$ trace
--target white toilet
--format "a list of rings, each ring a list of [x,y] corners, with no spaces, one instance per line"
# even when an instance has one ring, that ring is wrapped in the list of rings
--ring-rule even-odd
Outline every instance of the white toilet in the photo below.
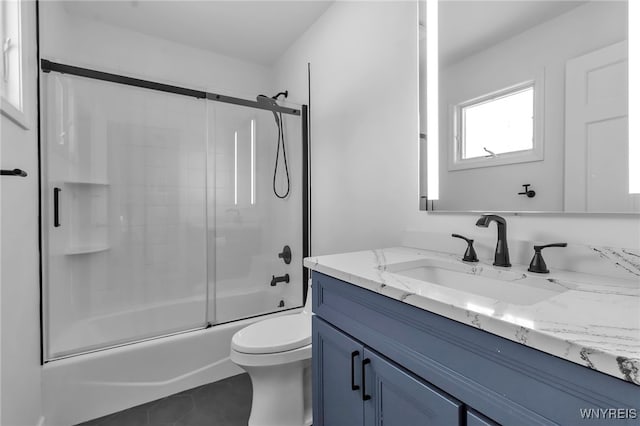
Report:
[[[253,387],[253,396],[251,412],[248,426],[308,426],[312,423],[311,378],[311,288],[310,286],[303,312],[298,314],[286,315],[257,322],[237,332],[232,339],[230,359],[249,374]]]

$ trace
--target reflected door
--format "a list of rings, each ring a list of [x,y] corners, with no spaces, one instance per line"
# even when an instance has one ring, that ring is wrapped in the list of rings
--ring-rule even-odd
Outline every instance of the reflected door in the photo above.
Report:
[[[640,212],[640,194],[630,194],[629,187],[630,162],[629,158],[628,107],[628,42],[621,42],[568,61],[566,69],[566,131],[565,212],[617,212],[621,213]]]

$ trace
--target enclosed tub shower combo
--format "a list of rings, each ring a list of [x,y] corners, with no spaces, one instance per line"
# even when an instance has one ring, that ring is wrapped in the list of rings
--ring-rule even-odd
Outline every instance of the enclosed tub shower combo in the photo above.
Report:
[[[301,260],[308,255],[308,169],[307,107],[286,102],[287,93],[244,99],[41,60],[41,178],[43,334],[44,390],[69,395],[46,409],[49,418],[71,424],[243,371],[228,360],[232,334],[261,317],[288,310],[295,314],[304,304],[308,281]],[[73,413],[67,412],[74,399]]]

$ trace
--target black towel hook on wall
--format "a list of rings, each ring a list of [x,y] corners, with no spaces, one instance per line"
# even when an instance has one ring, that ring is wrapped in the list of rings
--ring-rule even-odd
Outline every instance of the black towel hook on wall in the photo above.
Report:
[[[5,169],[0,170],[0,175],[3,176],[13,176],[26,177],[27,173],[24,171],[20,169],[16,168],[11,170]]]

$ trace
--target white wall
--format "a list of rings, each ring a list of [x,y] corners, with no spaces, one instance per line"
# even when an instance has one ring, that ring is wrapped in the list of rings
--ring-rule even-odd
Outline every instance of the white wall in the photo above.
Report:
[[[565,114],[565,66],[567,60],[626,39],[627,35],[627,4],[623,2],[590,2],[446,67],[440,74],[440,199],[434,202],[437,210],[486,210],[563,211]],[[449,148],[453,138],[450,110],[455,104],[535,78],[543,80],[544,161],[453,171],[448,170]],[[517,195],[528,182],[538,194],[533,198]]]
[[[0,424],[10,426],[32,426],[38,424],[41,413],[41,388],[39,303],[38,205],[37,120],[36,108],[37,68],[35,33],[35,2],[24,2],[23,19],[24,30],[23,47],[26,51],[25,79],[23,84],[25,109],[29,118],[29,129],[25,130],[1,115],[0,167],[4,168],[20,168],[28,172],[28,177],[1,177],[0,182],[0,195],[2,243],[0,262],[1,336],[1,412]]]
[[[418,181],[418,168],[411,163],[418,147],[417,46],[417,6],[415,2],[336,2],[283,56],[274,67],[277,87],[288,87],[292,101],[307,103],[307,62],[311,62],[311,147],[312,253],[316,255],[393,245],[398,243],[412,211],[417,208],[417,190],[411,191]]]
[[[253,98],[258,94],[264,92],[271,93],[271,77],[269,68],[166,40],[76,16],[67,13],[63,6],[65,2],[53,1],[45,1],[40,3],[41,43],[41,57],[49,60],[142,78],[240,97]]]

